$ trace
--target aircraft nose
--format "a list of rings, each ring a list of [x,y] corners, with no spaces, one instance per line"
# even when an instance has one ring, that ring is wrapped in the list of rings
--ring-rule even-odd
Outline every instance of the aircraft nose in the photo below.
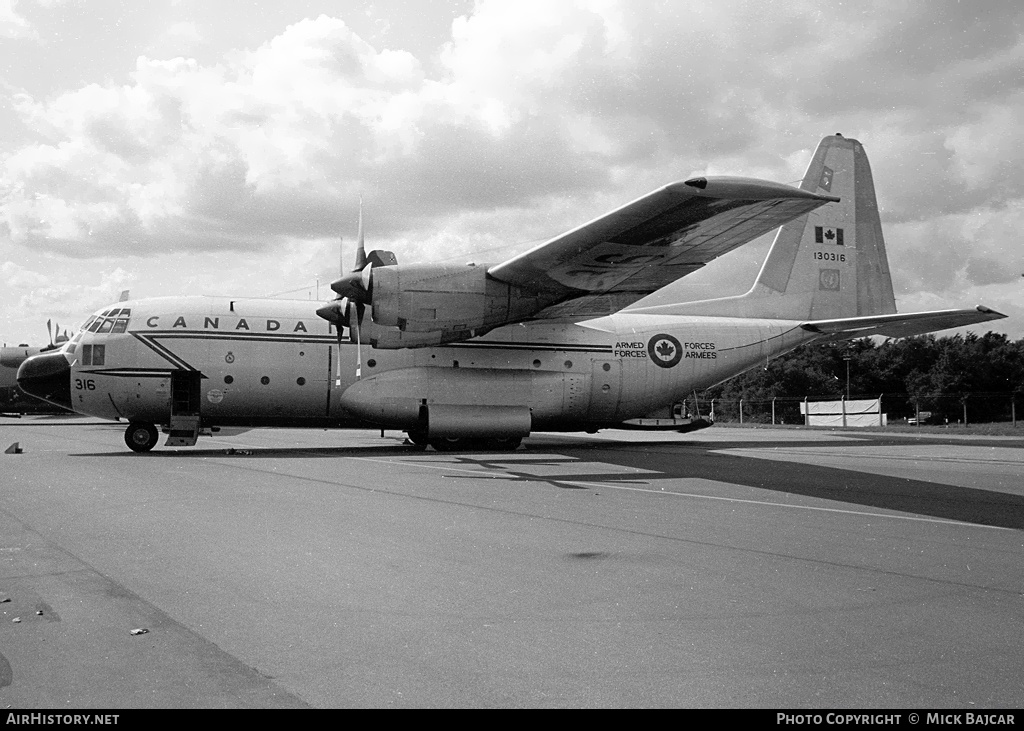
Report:
[[[72,410],[70,382],[71,367],[61,351],[32,356],[23,362],[17,371],[17,382],[20,388],[30,395],[66,409]]]

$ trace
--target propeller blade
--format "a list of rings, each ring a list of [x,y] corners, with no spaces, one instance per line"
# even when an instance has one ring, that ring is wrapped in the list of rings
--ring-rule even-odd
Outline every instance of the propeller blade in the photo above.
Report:
[[[344,332],[344,327],[348,320],[347,312],[348,304],[347,300],[341,299],[324,306],[316,310],[317,315],[327,320],[334,325],[337,336],[337,354],[335,374],[335,387],[341,387],[342,383],[341,374],[342,340]]]
[[[339,335],[337,345],[337,361],[335,377],[335,387],[341,387],[342,383],[341,376],[341,356],[342,352],[341,341],[341,328],[338,329]]]
[[[53,343],[53,337],[52,332],[51,321],[49,318],[47,321],[48,339],[51,346]]]
[[[366,258],[364,242],[362,197],[360,195],[359,206],[356,259],[354,271],[361,271],[366,265]]]
[[[365,250],[362,201],[360,196],[356,255],[354,268],[347,273],[343,272],[341,276],[330,285],[332,290],[340,297],[347,298],[351,301],[363,304],[371,304],[371,291],[370,286],[372,281],[370,272],[374,262],[368,259]]]
[[[357,303],[356,306],[356,323],[355,327],[357,350],[356,381],[361,379],[361,366],[362,362],[361,353],[361,322],[363,318],[364,308],[363,304]]]

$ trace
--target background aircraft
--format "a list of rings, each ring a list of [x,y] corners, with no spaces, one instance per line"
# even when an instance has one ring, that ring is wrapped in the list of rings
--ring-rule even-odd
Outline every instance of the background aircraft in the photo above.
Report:
[[[332,284],[340,299],[319,307],[307,301],[190,296],[124,301],[96,313],[60,352],[36,355],[21,366],[17,382],[31,394],[82,413],[129,422],[124,440],[136,452],[154,448],[160,425],[168,432],[167,446],[187,446],[216,429],[262,426],[392,428],[406,431],[413,442],[441,449],[513,448],[532,431],[594,431],[604,428],[683,428],[693,423],[678,417],[677,405],[689,394],[741,373],[809,341],[880,335],[897,337],[1003,318],[987,307],[897,315],[870,167],[860,142],[837,135],[821,140],[799,188],[748,178],[700,177],[666,186],[497,265],[400,265],[391,252],[364,252],[361,228],[355,269]],[[781,226],[752,290],[741,296],[660,306],[628,306],[723,254]]]
[[[17,386],[16,377],[20,365],[28,358],[34,355],[55,350],[61,347],[69,338],[66,329],[62,332],[59,324],[54,327],[52,321],[48,319],[47,324],[49,343],[45,346],[30,346],[24,343],[16,346],[3,346],[0,350],[0,411],[8,413],[50,413],[64,411],[66,407],[59,407],[26,394]]]

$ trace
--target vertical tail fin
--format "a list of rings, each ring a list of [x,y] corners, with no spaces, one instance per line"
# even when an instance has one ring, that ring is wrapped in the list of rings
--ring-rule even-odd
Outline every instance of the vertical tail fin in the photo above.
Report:
[[[840,197],[840,202],[828,204],[781,228],[749,296],[777,302],[770,308],[795,319],[822,319],[895,313],[895,304],[871,170],[862,145],[856,140],[837,135],[824,138],[818,146],[800,187],[809,191],[824,191]]]
[[[860,141],[837,135],[822,139],[799,187],[805,190],[839,196],[841,201],[827,204],[783,226],[779,230],[752,289],[746,295],[670,306],[674,313],[799,320],[830,319],[895,313],[895,302],[870,165]]]

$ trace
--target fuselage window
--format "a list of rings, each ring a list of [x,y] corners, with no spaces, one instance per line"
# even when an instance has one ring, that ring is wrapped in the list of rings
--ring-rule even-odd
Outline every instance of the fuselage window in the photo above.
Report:
[[[99,329],[96,331],[99,333],[109,333],[113,324],[113,320],[109,319],[104,319],[100,325]]]

